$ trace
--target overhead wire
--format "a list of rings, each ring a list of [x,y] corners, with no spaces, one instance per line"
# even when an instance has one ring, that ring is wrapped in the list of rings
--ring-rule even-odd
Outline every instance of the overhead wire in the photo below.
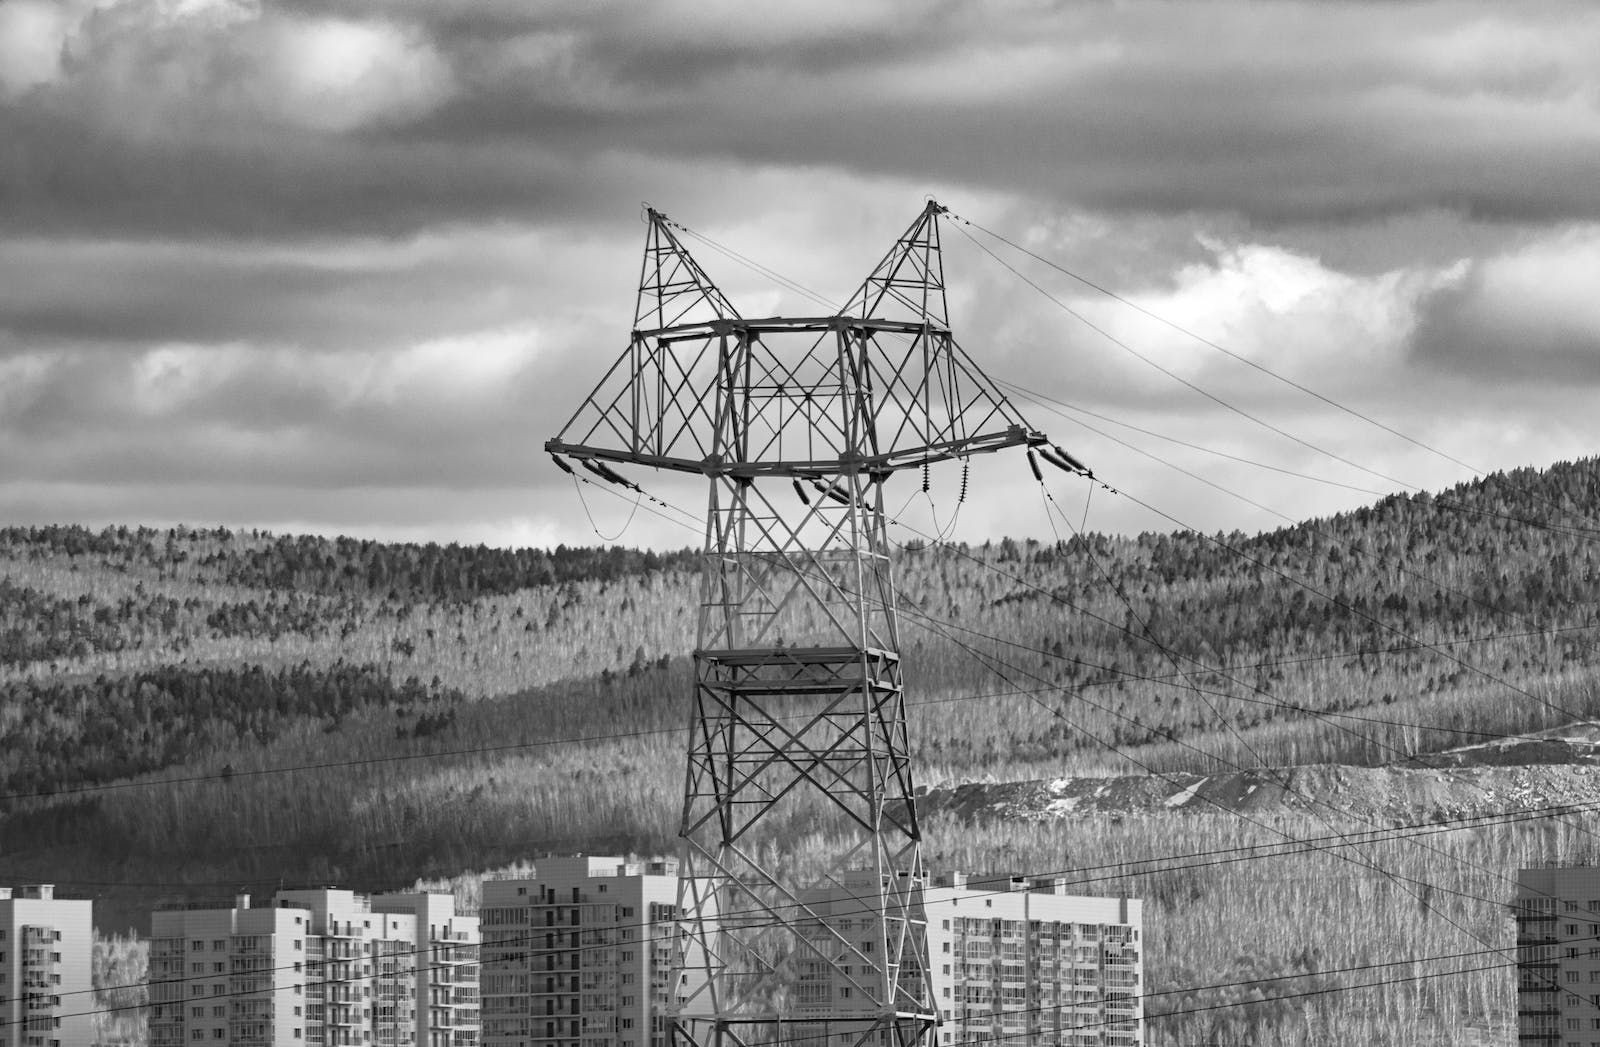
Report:
[[[1232,350],[1140,304],[989,228],[947,210],[944,215],[963,226],[969,226],[1095,291],[1155,321],[1196,342],[1321,402],[1447,461],[1475,475],[1484,475],[1487,471],[1454,455],[1315,390],[1259,362]],[[1569,515],[1593,523],[1592,517],[1535,494],[1535,499]]]
[[[1588,803],[1543,805],[1453,816],[1438,815],[1424,820],[1374,829],[1301,837],[1291,841],[1257,842],[1071,867],[1059,870],[1019,874],[1028,878],[1061,877],[1060,886],[1070,888],[1097,883],[1126,881],[1218,866],[1311,854],[1346,846],[1394,842],[1400,836],[1429,836],[1542,821],[1569,815],[1600,814],[1600,800]],[[259,877],[236,877],[225,880],[145,881],[122,879],[111,881],[56,879],[56,887],[206,887],[234,891],[256,885],[274,886],[282,890],[316,889],[321,883],[287,883],[281,875]],[[1107,817],[1127,818],[1124,812],[1107,812]],[[969,880],[969,886],[981,885],[982,880]],[[540,858],[526,859],[536,865]]]
[[[1415,485],[1378,471],[1296,435],[1281,427],[1215,394],[1136,349],[1059,298],[996,254],[958,224],[956,229],[980,250],[1059,308],[1115,346],[1178,383],[1229,411],[1294,443],[1379,479],[1407,489],[1417,489]]]
[[[1156,460],[1267,512],[1298,525],[1306,524],[1203,479],[1152,453],[1084,422],[1073,415],[1080,414],[1173,444],[1245,465],[1325,485],[1380,497],[1391,496],[1387,492],[1357,486],[1218,450],[1155,431],[1057,399],[1039,391],[1008,380],[995,378],[995,383],[1047,411],[1067,419],[1107,440]],[[1473,505],[1433,493],[1424,506],[1457,513],[1495,519],[1557,534],[1589,540],[1600,537],[1600,528],[1566,526]]]

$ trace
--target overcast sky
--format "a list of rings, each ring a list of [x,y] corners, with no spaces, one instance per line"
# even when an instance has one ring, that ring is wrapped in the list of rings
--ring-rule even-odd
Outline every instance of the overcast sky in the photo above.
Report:
[[[1600,410],[1600,15],[1593,5],[898,3],[532,3],[527,0],[102,0],[0,0],[0,522],[183,523],[503,544],[596,543],[696,545],[698,534],[591,487],[579,494],[539,449],[626,345],[643,237],[641,203],[835,301],[846,297],[929,196],[1166,319],[1419,442],[1410,443],[990,241],[985,243],[1056,298],[1031,288],[947,224],[944,258],[958,340],[996,378],[1112,421],[1017,400],[1029,420],[1086,461],[1122,495],[1052,476],[1051,492],[1073,524],[1113,530],[1262,529],[1415,485],[1436,488],[1495,469],[1594,454]],[[1020,455],[976,460],[956,534],[1050,536],[1054,525]],[[730,258],[691,240],[700,261],[747,316],[816,310]],[[945,470],[927,500],[912,476],[891,482],[889,502],[916,528],[948,525],[960,478]],[[701,486],[635,473],[648,490],[698,516]]]

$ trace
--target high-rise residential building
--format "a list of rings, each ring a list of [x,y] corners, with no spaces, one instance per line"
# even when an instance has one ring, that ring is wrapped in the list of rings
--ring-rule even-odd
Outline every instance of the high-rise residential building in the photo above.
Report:
[[[432,934],[450,943],[450,986],[458,969],[471,976],[470,952],[457,964],[455,946],[471,947],[475,920],[453,917],[453,896],[398,895],[375,906],[368,896],[343,889],[280,890],[269,905],[252,907],[249,895],[238,896],[232,907],[174,909],[154,913],[150,954],[150,1047],[192,1047],[201,1042],[239,1047],[428,1047],[472,1044],[470,1004],[458,1016],[454,995],[436,996],[430,957],[437,949]],[[426,996],[419,986],[419,976],[429,984]],[[441,920],[448,904],[453,918]],[[432,930],[422,919],[435,920]]]
[[[481,896],[483,1047],[668,1047],[666,1010],[674,989],[669,984],[676,931],[678,869],[676,860],[629,861],[618,857],[579,856],[538,859],[533,878],[485,880]]]
[[[93,946],[92,901],[55,898],[52,884],[0,888],[0,1047],[76,1047],[93,1043],[92,950]]]
[[[456,915],[453,895],[419,892],[373,894],[371,901],[375,913],[410,913],[416,920],[417,947],[414,1007],[417,1027],[417,1043],[423,1047],[478,1047],[480,1034],[479,967],[479,917]]]
[[[1546,867],[1519,870],[1517,893],[1512,908],[1517,930],[1518,1044],[1545,1047],[1589,1047],[1600,1044],[1600,867]]]
[[[1016,878],[971,882],[960,872],[936,877],[920,891],[925,918],[931,983],[940,1022],[934,1037],[937,1047],[994,1044],[1004,1047],[1134,1047],[1143,1043],[1142,905],[1138,899],[1068,896],[1059,881]],[[834,961],[801,961],[795,994],[802,1014],[846,1016],[870,1006],[877,995],[861,976],[893,943],[876,940],[883,932],[868,907],[879,894],[868,889],[873,872],[862,872],[860,882],[847,878],[837,886],[807,892],[803,897],[822,920],[810,936]],[[833,1047],[855,1041],[849,1032],[818,1021],[799,1034],[814,1047]]]

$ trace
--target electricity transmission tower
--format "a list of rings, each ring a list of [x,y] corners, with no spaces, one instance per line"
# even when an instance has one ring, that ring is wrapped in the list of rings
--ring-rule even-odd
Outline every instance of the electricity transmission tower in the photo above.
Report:
[[[912,1047],[936,1024],[920,896],[924,876],[909,754],[883,488],[897,472],[1047,439],[1031,429],[953,339],[948,325],[938,219],[944,208],[930,202],[836,316],[743,318],[688,253],[666,217],[652,208],[630,347],[546,449],[617,483],[611,463],[702,474],[709,487],[692,712],[681,828],[680,944],[672,982],[675,1038],[698,1047],[799,1043]]]

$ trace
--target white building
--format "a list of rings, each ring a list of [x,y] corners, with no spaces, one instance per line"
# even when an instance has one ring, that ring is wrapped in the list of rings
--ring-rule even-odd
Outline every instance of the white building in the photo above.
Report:
[[[440,1047],[444,1043],[470,1045],[470,1005],[458,1018],[455,1001],[435,1005],[434,974],[426,960],[435,950],[429,926],[419,922],[419,913],[437,920],[454,899],[445,894],[428,903],[406,894],[375,908],[370,898],[345,889],[280,890],[270,905],[251,907],[249,895],[240,895],[232,908],[168,910],[154,913],[150,957],[150,1047],[190,1047],[199,1042],[244,1047]],[[473,920],[455,918],[434,925],[470,935],[460,943],[469,947]],[[471,963],[455,963],[455,938],[451,938],[450,974]],[[430,989],[425,996],[418,987],[419,965]]]
[[[533,878],[484,881],[481,900],[483,1047],[667,1047],[670,1037],[664,1010],[669,1001],[678,885],[676,860],[629,861],[616,857],[581,856],[540,859]]]
[[[1550,867],[1519,870],[1517,895],[1512,908],[1517,927],[1517,988],[1518,1044],[1545,1047],[1589,1047],[1600,1042],[1600,867]]]
[[[1082,897],[1066,894],[1058,881],[1014,878],[970,884],[963,873],[936,877],[922,892],[932,990],[940,1021],[934,1041],[939,1047],[993,1044],[1004,1047],[1135,1047],[1143,1043],[1142,905],[1138,899]],[[884,930],[873,909],[877,904],[869,872],[858,882],[847,878],[841,886],[807,893],[806,900],[845,945],[828,935],[812,936],[828,945],[833,962],[801,962],[796,998],[802,1012],[842,1014],[865,1011],[880,992],[864,994],[862,961],[869,972],[885,951]],[[902,985],[916,977],[915,961],[908,955]],[[837,1044],[852,1040],[850,1034],[828,1029]],[[807,1037],[822,1044],[815,1027]]]
[[[55,899],[53,885],[41,884],[14,888],[0,887],[0,1047],[85,1047],[93,1042],[92,948],[92,901]]]
[[[371,901],[375,913],[408,913],[416,919],[417,948],[414,1009],[417,1023],[417,1043],[426,1047],[475,1047],[479,1042],[479,917],[456,915],[453,895],[434,893],[393,893],[373,894]]]

